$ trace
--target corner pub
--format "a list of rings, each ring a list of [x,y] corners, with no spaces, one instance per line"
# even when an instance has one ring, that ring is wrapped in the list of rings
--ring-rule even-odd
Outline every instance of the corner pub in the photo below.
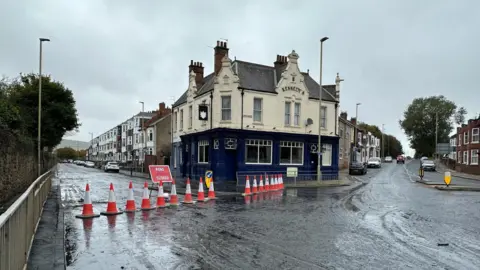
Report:
[[[318,119],[319,84],[306,72],[301,72],[298,65],[299,56],[294,50],[287,56],[277,55],[273,67],[229,58],[227,42],[217,41],[217,45],[214,49],[214,71],[204,77],[204,64],[192,60],[189,66],[189,82],[188,89],[173,105],[172,142],[172,173],[178,177],[177,181],[184,181],[179,178],[190,177],[193,183],[197,183],[207,170],[212,170],[216,190],[235,190],[237,181],[239,186],[244,186],[245,175],[274,174],[285,174],[287,167],[298,167],[299,174],[316,174],[318,146],[318,124],[322,127],[322,173],[337,175],[339,142],[337,117],[339,109],[340,78],[337,73],[335,85],[324,85],[322,95],[322,118]]]

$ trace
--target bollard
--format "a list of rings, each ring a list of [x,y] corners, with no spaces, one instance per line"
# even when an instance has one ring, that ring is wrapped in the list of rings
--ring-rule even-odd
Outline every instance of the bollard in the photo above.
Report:
[[[424,176],[424,171],[423,167],[420,167],[419,172],[419,176],[422,181]]]
[[[450,171],[446,171],[444,174],[444,181],[447,187],[450,185],[451,181],[451,173]]]

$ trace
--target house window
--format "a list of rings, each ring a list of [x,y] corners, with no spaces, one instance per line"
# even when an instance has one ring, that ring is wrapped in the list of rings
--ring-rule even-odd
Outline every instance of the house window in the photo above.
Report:
[[[295,126],[299,126],[300,124],[300,118],[301,104],[299,103],[295,103],[294,106],[294,124]]]
[[[471,158],[470,165],[478,165],[478,151],[480,150],[476,149],[475,150],[471,150]]]
[[[180,131],[184,130],[183,129],[183,110],[184,109],[180,110]]]
[[[321,126],[322,128],[326,128],[326,116],[327,108],[324,106],[322,106],[321,109],[321,121],[320,119]]]
[[[262,122],[262,111],[263,103],[262,105],[263,100],[260,98],[254,98],[253,111],[253,121],[256,122]]]
[[[246,139],[246,157],[245,164],[272,164],[272,140],[262,140]]]
[[[464,133],[464,144],[468,144],[469,142],[469,136],[468,131]]]
[[[221,103],[222,117],[222,121],[230,121],[231,119],[231,96],[222,96],[221,99]]]
[[[468,164],[468,151],[463,151],[463,164]]]
[[[479,143],[480,141],[480,128],[473,128],[472,131],[472,137],[471,142],[474,143]]]
[[[135,143],[138,144],[139,142],[139,135],[137,134],[135,134]]]
[[[189,107],[189,123],[188,121],[189,128],[192,128],[193,123],[192,119],[193,115],[192,109],[193,110],[192,108],[194,107],[190,106]]]
[[[178,125],[177,127],[178,122],[177,124],[178,118],[178,112],[175,112],[174,117],[174,131],[177,131]]]
[[[322,147],[323,147],[322,160],[322,166],[331,166],[332,164],[332,145],[330,144],[323,144]]]
[[[303,165],[304,142],[295,142],[281,141],[280,144],[280,165],[285,165],[289,164],[298,165]]]
[[[122,147],[125,147],[126,145],[126,140],[124,137],[122,140]]]
[[[343,159],[343,148],[339,148],[339,159]]]
[[[149,133],[148,135],[149,137],[149,141],[153,141],[153,130],[149,130],[148,134]]]
[[[461,154],[460,150],[459,152],[458,150],[457,157],[457,161],[458,163],[462,163],[461,156],[462,158]]]
[[[203,140],[198,142],[198,163],[208,163],[209,161],[209,141],[207,140]]]
[[[148,155],[153,155],[153,148],[148,148]]]
[[[291,120],[291,102],[287,102],[289,101],[285,102],[285,122],[284,120],[285,126],[290,126]]]

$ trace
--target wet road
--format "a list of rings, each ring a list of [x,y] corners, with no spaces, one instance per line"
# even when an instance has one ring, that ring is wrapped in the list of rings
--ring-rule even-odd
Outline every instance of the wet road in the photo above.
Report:
[[[62,195],[65,211],[68,269],[362,269],[476,269],[480,263],[480,193],[458,192],[443,192],[411,181],[408,171],[403,165],[385,164],[380,170],[369,170],[368,174],[358,178],[368,184],[349,194],[347,188],[335,188],[287,190],[283,196],[258,197],[246,205],[243,199],[222,199],[204,204],[165,209],[131,215],[125,214],[110,218],[102,217],[87,222],[73,217],[81,211],[81,205],[78,201],[83,195],[83,189],[87,180],[91,183],[95,212],[105,210],[108,196],[108,186],[111,181],[115,186],[118,206],[123,208],[126,199],[129,177],[117,174],[107,174],[100,171],[69,164],[61,164],[57,176],[62,184]],[[140,202],[143,179],[133,179],[136,199]],[[449,246],[437,246],[438,243],[449,243]]]
[[[451,185],[466,186],[471,186],[480,187],[480,181],[478,180],[467,179],[458,177],[451,175]],[[425,171],[424,176],[424,180],[427,182],[444,184],[444,174],[437,171],[431,172],[433,171]],[[411,176],[412,179],[418,179],[418,173],[420,165],[420,160],[413,160],[405,166]]]

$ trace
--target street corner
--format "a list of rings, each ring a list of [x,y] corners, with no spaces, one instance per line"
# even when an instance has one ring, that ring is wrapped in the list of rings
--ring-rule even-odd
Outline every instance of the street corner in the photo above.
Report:
[[[476,192],[480,192],[480,187],[462,186],[450,186],[442,185],[444,186],[438,185],[434,187],[438,190],[447,191],[463,191]]]

